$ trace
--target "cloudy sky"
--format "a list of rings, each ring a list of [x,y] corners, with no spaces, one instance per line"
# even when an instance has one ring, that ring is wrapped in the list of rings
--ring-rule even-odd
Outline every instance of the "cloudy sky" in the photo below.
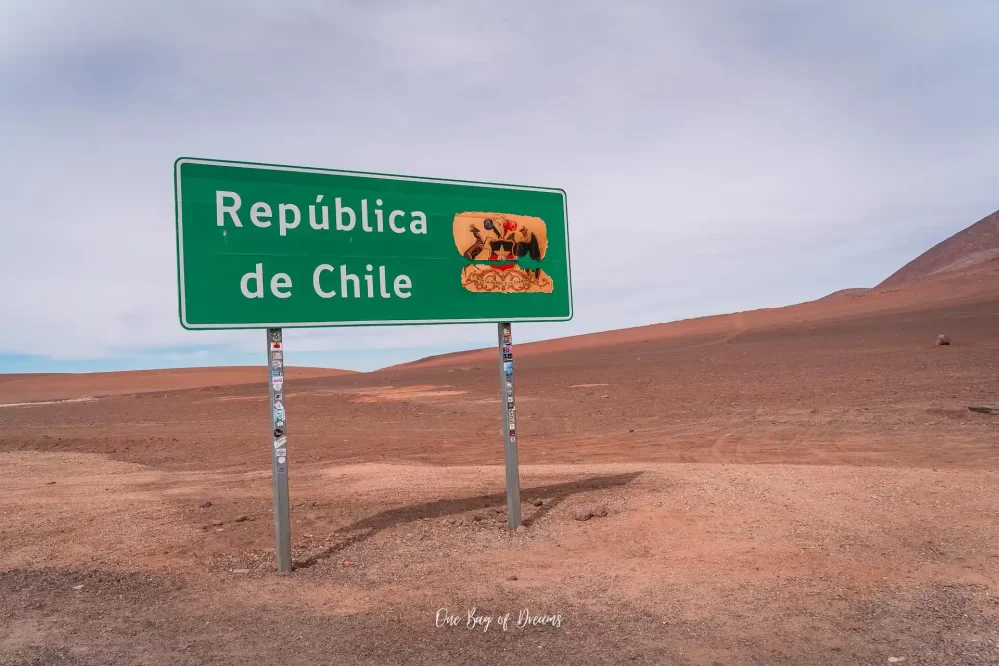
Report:
[[[518,325],[515,340],[523,341],[800,302],[846,287],[871,286],[932,245],[999,208],[999,92],[994,81],[999,68],[999,4],[992,0],[840,0],[789,0],[416,2],[112,0],[0,0],[0,373],[262,363],[260,331],[184,332],[177,319],[172,164],[181,155],[561,187],[568,191],[576,317],[571,323]],[[369,369],[430,354],[494,344],[493,326],[305,330],[288,332],[288,363]],[[637,240],[629,250],[606,251],[608,238],[626,233]]]

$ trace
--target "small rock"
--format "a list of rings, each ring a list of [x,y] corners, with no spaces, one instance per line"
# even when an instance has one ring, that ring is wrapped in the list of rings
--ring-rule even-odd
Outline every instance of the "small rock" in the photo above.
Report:
[[[45,484],[47,485],[54,485],[57,483],[54,481],[50,481]]]
[[[472,516],[472,520],[476,522],[481,522],[484,518],[484,516],[478,513],[477,513]]]
[[[577,521],[584,521],[594,517],[603,517],[608,515],[608,511],[604,505],[597,505],[590,507],[583,507],[576,509],[574,516]]]
[[[951,343],[949,338],[946,334],[942,334],[937,336],[936,341],[936,345],[950,345]]]
[[[905,661],[905,657],[889,657],[887,661],[889,662],[887,663],[900,663]]]
[[[354,565],[355,563],[354,561],[346,560],[342,561],[342,566],[347,567]]]
[[[507,577],[506,580],[510,581],[514,581],[518,580],[518,579],[517,575],[511,575]]]
[[[83,589],[84,585],[80,584],[80,585],[73,586],[72,590],[76,590],[78,591]]]
[[[449,525],[451,522],[451,520],[449,519],[443,519],[440,524],[443,526]]]
[[[538,499],[533,502],[533,506],[538,507],[542,506],[544,502],[543,501],[542,499]]]
[[[630,433],[634,433],[635,431],[634,429],[630,429],[629,432]]]
[[[232,572],[238,574],[242,574],[249,573],[249,569],[245,568],[239,568],[241,569],[236,569],[232,570]]]
[[[248,520],[248,516],[244,515],[240,515],[235,518],[235,522],[244,522]]]
[[[212,506],[212,502],[210,501],[205,501],[199,504],[200,509],[201,508],[208,508]]]
[[[524,525],[520,525],[515,529],[515,533],[519,535],[522,535],[526,533],[526,528]]]
[[[449,525],[454,525],[457,521],[455,518],[451,517],[446,519],[446,523]]]
[[[604,399],[609,398],[609,394],[603,394],[601,397]]]
[[[219,520],[218,520],[212,522],[212,526],[218,527],[223,525],[224,524],[223,521]]]
[[[986,414],[993,415],[999,415],[999,406],[968,406],[969,410],[973,412]]]

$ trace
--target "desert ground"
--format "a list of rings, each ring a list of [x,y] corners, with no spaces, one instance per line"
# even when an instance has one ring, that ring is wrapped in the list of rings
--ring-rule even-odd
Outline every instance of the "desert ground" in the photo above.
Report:
[[[367,374],[297,368],[286,383],[295,572],[275,573],[266,370],[249,368],[67,376],[17,375],[0,379],[0,603],[0,663],[5,664],[999,664],[999,417],[970,411],[968,406],[999,403],[999,262],[869,290],[852,290],[808,304],[514,346],[525,532],[511,533],[505,523],[498,369],[495,349],[439,357]],[[577,510],[603,506],[607,514],[577,521]],[[516,627],[523,611],[548,623]],[[467,628],[469,613],[492,622]],[[437,626],[446,614],[458,617],[457,626]],[[941,332],[952,339],[948,347],[933,344]]]

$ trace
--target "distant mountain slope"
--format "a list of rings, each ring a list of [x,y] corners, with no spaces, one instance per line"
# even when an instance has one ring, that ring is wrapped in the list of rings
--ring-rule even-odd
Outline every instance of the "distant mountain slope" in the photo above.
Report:
[[[871,291],[869,288],[847,288],[832,293],[818,300],[824,300],[852,296],[862,295]]]
[[[904,266],[881,283],[875,288],[892,287],[923,277],[937,273],[965,268],[986,262],[999,257],[999,210],[938,244]]]
[[[267,390],[269,376],[266,363],[255,366],[205,367],[93,373],[0,374],[0,404],[79,398],[83,396],[98,396],[171,391],[241,384],[257,384],[263,392]],[[315,377],[324,377],[353,374],[352,371],[333,369],[287,366],[284,374],[290,381]]]

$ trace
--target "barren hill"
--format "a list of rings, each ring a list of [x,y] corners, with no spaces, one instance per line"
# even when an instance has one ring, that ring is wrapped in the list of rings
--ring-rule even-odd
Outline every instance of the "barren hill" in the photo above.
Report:
[[[878,285],[878,288],[897,286],[915,279],[942,272],[966,268],[999,258],[999,210],[938,244],[904,266]]]
[[[266,365],[255,366],[206,367],[94,373],[34,373],[0,375],[0,403],[74,399],[86,396],[93,397],[171,391],[218,386],[225,386],[254,383],[266,386],[267,376]],[[290,380],[351,374],[345,370],[288,366],[285,373]]]
[[[709,340],[724,341],[753,332],[792,328],[811,328],[820,323],[862,319],[875,321],[888,315],[917,312],[947,307],[994,302],[999,296],[999,259],[935,274],[905,282],[900,286],[881,286],[871,289],[845,290],[815,301],[784,307],[710,316],[680,321],[580,335],[516,345],[516,356],[520,358],[536,354],[571,351],[588,353],[596,348],[659,341],[689,339],[691,345],[700,346]],[[496,347],[433,356],[385,369],[386,371],[401,368],[459,366],[492,362],[496,360]]]

